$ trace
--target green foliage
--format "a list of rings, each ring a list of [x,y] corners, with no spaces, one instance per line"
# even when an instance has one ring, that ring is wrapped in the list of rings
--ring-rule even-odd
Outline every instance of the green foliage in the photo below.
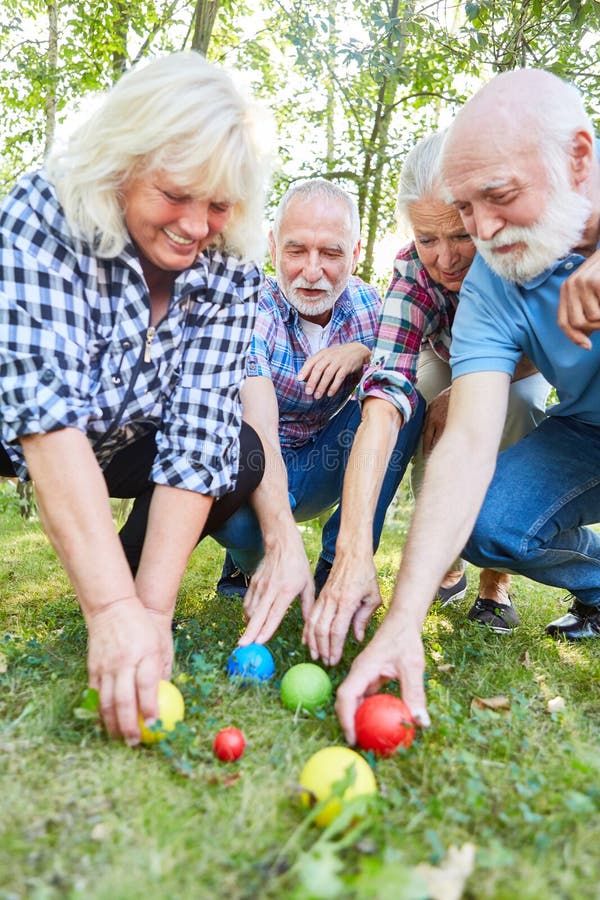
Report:
[[[319,175],[339,181],[357,196],[363,224],[363,277],[372,278],[376,241],[393,226],[398,173],[405,154],[419,137],[443,124],[480,83],[497,71],[524,65],[543,66],[581,86],[592,113],[600,102],[600,5],[594,0],[469,0],[451,7],[439,0],[427,3],[414,0],[302,0],[262,0],[259,5],[219,0],[207,56],[246,71],[256,94],[272,107],[279,127],[278,164],[271,197],[274,204],[286,186],[300,178]],[[39,163],[46,136],[54,121],[49,102],[54,97],[59,124],[90,93],[109,87],[122,70],[148,54],[190,46],[196,19],[207,0],[141,0],[126,4],[119,0],[103,4],[65,2],[58,5],[59,59],[54,67],[49,59],[47,6],[37,0],[7,0],[0,11],[0,100],[3,111],[0,140],[0,182],[7,186],[24,170]]]

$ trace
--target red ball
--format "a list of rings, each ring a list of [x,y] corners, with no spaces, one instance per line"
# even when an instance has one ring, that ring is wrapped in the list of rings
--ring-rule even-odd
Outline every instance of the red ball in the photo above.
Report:
[[[241,757],[244,751],[246,742],[243,733],[238,729],[234,727],[229,727],[222,730],[216,735],[213,745],[213,751],[219,760],[226,762],[237,760]]]
[[[400,698],[387,694],[376,694],[365,699],[358,709],[355,716],[355,727],[357,743],[364,750],[372,750],[375,754],[386,757],[392,755],[400,745],[407,748],[412,744],[415,733],[415,725],[407,705]]]

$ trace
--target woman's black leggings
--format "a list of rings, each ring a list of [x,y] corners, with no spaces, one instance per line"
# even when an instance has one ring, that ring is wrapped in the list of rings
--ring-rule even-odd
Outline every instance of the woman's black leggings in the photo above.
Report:
[[[155,432],[152,432],[115,454],[104,473],[109,495],[114,498],[134,498],[133,508],[119,535],[133,575],[137,572],[145,537],[148,515],[154,484],[149,479],[156,452]],[[264,452],[258,435],[247,423],[243,422],[240,435],[240,464],[235,488],[214,502],[199,540],[218,528],[241,506],[245,504],[262,479],[264,468]],[[0,444],[0,476],[14,477],[15,473],[9,456]]]

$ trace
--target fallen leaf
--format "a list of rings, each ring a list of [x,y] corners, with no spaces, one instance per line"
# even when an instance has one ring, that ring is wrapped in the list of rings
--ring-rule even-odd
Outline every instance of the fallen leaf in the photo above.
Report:
[[[424,863],[417,866],[416,871],[425,879],[431,900],[459,900],[463,895],[466,882],[473,870],[475,861],[476,849],[475,845],[469,842],[459,848],[451,846],[442,865],[436,867]]]
[[[487,698],[473,697],[471,705],[471,710],[475,709],[480,710],[488,709],[496,711],[505,710],[510,710],[511,705],[509,699],[504,696],[494,696],[496,697]]]
[[[95,825],[92,829],[90,836],[92,840],[100,842],[106,840],[110,835],[112,830],[110,825],[106,823],[100,822]]]
[[[564,698],[557,696],[547,701],[547,710],[550,712],[562,712],[566,710],[566,704]]]
[[[241,772],[237,772],[223,776],[222,781],[222,785],[225,787],[230,787],[234,784],[241,778],[242,774]]]
[[[440,673],[451,672],[455,670],[455,665],[453,664],[442,664],[437,666],[437,668]]]
[[[526,651],[520,656],[520,661],[525,668],[529,668],[531,667],[531,663],[530,656],[528,651]]]
[[[7,669],[7,659],[5,654],[4,653],[0,653],[0,674],[2,674],[6,673]]]

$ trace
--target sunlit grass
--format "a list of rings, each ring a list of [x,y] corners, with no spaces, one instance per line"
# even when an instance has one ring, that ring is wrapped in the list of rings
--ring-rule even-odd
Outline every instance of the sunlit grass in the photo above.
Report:
[[[452,607],[432,609],[425,626],[428,701],[434,725],[404,753],[374,763],[381,796],[364,819],[322,832],[309,825],[294,790],[304,761],[320,747],[343,740],[331,706],[321,718],[295,717],[280,706],[278,684],[287,667],[308,657],[300,641],[302,620],[296,604],[270,644],[276,663],[275,680],[261,687],[241,688],[226,679],[225,662],[244,626],[241,603],[215,594],[224,552],[208,539],[194,555],[179,594],[175,676],[186,699],[186,720],[164,747],[132,749],[108,740],[92,719],[75,716],[85,684],[86,630],[72,590],[36,521],[23,521],[9,504],[4,504],[0,545],[1,635],[0,674],[0,898],[216,898],[341,898],[345,900],[426,900],[415,867],[422,862],[443,865],[450,847],[472,842],[478,850],[464,897],[518,900],[598,898],[600,823],[600,649],[594,642],[569,646],[543,636],[543,626],[562,611],[561,593],[516,577],[512,591],[522,624],[512,636],[497,637],[465,619],[477,591],[477,572],[470,569],[468,597]],[[376,558],[384,600],[389,602],[410,509],[406,498],[388,527]],[[224,766],[213,759],[211,747],[216,730],[234,724],[245,733],[248,748],[239,763]],[[358,649],[352,638],[341,663],[331,673],[335,686],[341,681]],[[507,697],[509,710],[477,710],[472,698]],[[302,532],[313,563],[319,552],[319,528],[313,523]],[[560,695],[565,701],[565,712],[549,713],[547,701]]]

